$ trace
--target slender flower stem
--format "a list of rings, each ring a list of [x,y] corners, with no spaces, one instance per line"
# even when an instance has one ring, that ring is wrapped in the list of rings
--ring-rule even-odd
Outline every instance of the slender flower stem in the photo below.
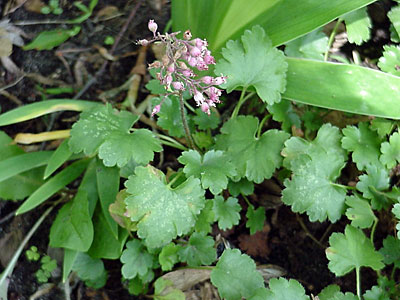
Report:
[[[304,223],[301,217],[297,214],[296,213],[296,218],[302,228],[305,232],[308,237],[312,239],[315,243],[323,249],[327,248],[317,239],[313,236]]]
[[[327,61],[328,59],[329,51],[331,47],[334,40],[334,38],[336,34],[337,30],[342,22],[343,22],[343,19],[339,18],[335,26],[332,31],[330,36],[329,39],[326,51],[324,57],[324,61]]]
[[[186,138],[190,148],[195,149],[196,149],[195,146],[193,139],[192,139],[190,131],[185,114],[184,107],[184,102],[182,93],[180,93],[179,101],[180,103],[180,107],[181,117],[183,125],[185,132]]]
[[[242,91],[238,102],[231,116],[231,119],[235,118],[237,116],[240,109],[240,108],[247,99],[247,97],[244,97],[245,93],[247,89],[247,87],[244,87]]]
[[[248,199],[242,192],[241,194],[242,196],[245,200],[248,205],[249,206],[253,206]]]
[[[370,239],[373,245],[374,241],[374,235],[377,225],[379,221],[378,218],[375,217],[374,223],[371,230]]]
[[[256,136],[258,140],[261,134],[261,131],[265,123],[271,116],[269,113],[268,115],[264,116],[264,117],[260,123],[257,131],[257,135]]]
[[[357,295],[360,300],[361,298],[361,288],[360,267],[356,267],[356,277],[357,291]]]

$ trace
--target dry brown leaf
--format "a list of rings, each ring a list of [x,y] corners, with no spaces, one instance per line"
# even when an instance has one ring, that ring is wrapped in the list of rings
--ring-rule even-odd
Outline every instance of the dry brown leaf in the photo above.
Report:
[[[246,234],[242,234],[238,237],[239,243],[240,248],[249,255],[252,256],[268,257],[270,250],[268,246],[268,234],[270,230],[270,225],[266,224],[262,231],[259,231],[252,235]]]
[[[173,284],[173,288],[176,288],[182,291],[186,291],[195,285],[210,278],[211,270],[203,269],[180,269],[166,274],[161,277],[165,280],[170,280]]]

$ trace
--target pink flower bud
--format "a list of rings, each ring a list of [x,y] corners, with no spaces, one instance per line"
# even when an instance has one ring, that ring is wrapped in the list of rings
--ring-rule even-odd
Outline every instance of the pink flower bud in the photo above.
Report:
[[[195,67],[197,64],[197,59],[194,57],[190,57],[188,60],[188,64],[193,67]]]
[[[201,78],[201,80],[203,83],[208,85],[213,83],[213,77],[209,76],[205,76]]]
[[[175,71],[175,65],[174,64],[170,64],[167,69],[167,72],[172,73]]]
[[[156,30],[157,32],[158,27],[157,23],[154,22],[154,20],[149,20],[148,24],[148,28],[155,36]]]
[[[174,89],[179,90],[183,90],[185,89],[183,84],[180,82],[174,81],[176,82],[172,82],[172,87],[173,85]]]
[[[214,57],[210,55],[206,54],[204,57],[204,62],[208,65],[212,64],[215,65],[216,63]],[[207,52],[209,52],[208,50]]]
[[[153,108],[151,116],[153,116],[158,113],[160,112],[161,106],[162,105],[157,105]]]
[[[202,47],[207,47],[208,45],[207,41],[206,40],[202,40],[198,38],[197,38],[195,39],[194,40],[195,46],[199,48],[200,49],[202,49]]]
[[[224,83],[226,83],[226,81],[227,77],[225,76],[220,76],[215,78],[214,79],[214,85],[220,85]]]
[[[186,40],[190,40],[192,38],[192,34],[191,34],[190,30],[186,30],[183,35],[184,39]]]
[[[194,77],[195,75],[192,70],[188,69],[184,69],[186,70],[182,70],[182,72],[181,72],[183,76],[188,77]]]
[[[165,84],[169,87],[172,82],[173,79],[171,75],[167,75],[164,80],[165,80]]]
[[[194,57],[197,57],[201,55],[201,50],[197,47],[191,47],[190,51],[190,55]]]
[[[143,40],[138,40],[137,43],[139,45],[145,46],[149,45],[149,41],[145,39],[141,39]]]
[[[210,114],[210,112],[209,105],[205,102],[204,101],[201,105],[201,109],[203,112],[208,114],[209,116]]]
[[[200,71],[208,70],[208,66],[207,65],[203,60],[199,58],[197,61],[196,68]]]

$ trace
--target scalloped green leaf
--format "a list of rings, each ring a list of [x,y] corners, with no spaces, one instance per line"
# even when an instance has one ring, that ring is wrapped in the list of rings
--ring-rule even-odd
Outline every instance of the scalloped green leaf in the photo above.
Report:
[[[395,267],[398,268],[400,267],[400,239],[396,238],[393,236],[389,236],[383,240],[383,247],[378,251],[383,255],[384,259],[384,263],[389,265],[390,264],[394,264]]]
[[[374,247],[370,239],[367,238],[361,230],[347,224],[344,234],[340,233],[333,233],[329,239],[329,243],[330,247],[326,249],[326,255],[329,261],[328,268],[337,276],[342,276],[350,272],[355,268],[370,267],[375,270],[381,270],[385,265],[382,263],[383,257],[379,252],[375,251]]]
[[[275,103],[272,105],[267,105],[267,109],[272,115],[273,120],[277,121],[282,123],[282,129],[287,132],[291,132],[291,128],[293,125],[298,128],[301,128],[301,121],[299,115],[293,110],[293,106],[292,103],[288,100],[282,99],[279,103]]]
[[[252,116],[239,116],[225,123],[221,130],[222,134],[217,137],[217,149],[225,150],[232,163],[235,164],[239,178],[245,177],[250,181],[257,183],[261,183],[265,179],[270,179],[276,169],[280,167],[282,162],[282,157],[280,153],[283,147],[283,143],[288,139],[289,134],[283,131],[275,130],[269,130],[265,132],[258,138],[255,136],[258,128],[258,119]]]
[[[73,264],[72,270],[76,272],[79,278],[84,281],[86,285],[93,288],[98,289],[102,287],[106,284],[107,278],[107,271],[105,270],[103,261],[99,259],[95,259],[91,257],[87,254],[82,252],[78,252]]]
[[[285,188],[282,193],[282,200],[285,204],[290,205],[293,212],[306,212],[311,221],[323,221],[327,218],[332,222],[337,221],[341,216],[344,210],[344,206],[346,191],[342,186],[336,184],[336,180],[340,176],[342,168],[345,166],[346,154],[344,150],[340,147],[340,140],[341,136],[338,128],[334,127],[329,124],[324,124],[319,130],[316,138],[311,142],[298,137],[293,137],[286,141],[282,154],[285,158],[284,162],[284,166],[293,172],[292,178],[284,181]]]
[[[347,36],[350,43],[355,43],[356,45],[360,45],[364,42],[370,40],[370,29],[372,25],[371,21],[368,15],[366,7],[364,7],[353,11],[342,16],[346,25]]]
[[[266,295],[267,297],[264,299],[273,300],[309,300],[310,298],[305,295],[305,291],[302,285],[297,281],[293,279],[288,280],[284,278],[272,278],[269,282],[269,288]]]
[[[387,170],[383,168],[380,168],[374,165],[368,165],[367,168],[367,174],[359,176],[359,181],[356,186],[357,189],[362,192],[364,197],[371,200],[372,208],[378,210],[388,206],[390,202],[386,195],[382,192],[388,189],[390,181],[389,174]]]
[[[132,126],[138,119],[139,117],[125,111],[117,112],[112,109],[111,105],[107,105],[88,111],[82,113],[79,121],[74,124],[71,130],[71,137],[69,142],[70,150],[75,153],[83,152],[89,156],[98,152],[105,166],[110,167],[115,166],[122,167],[128,163],[131,159],[140,164],[146,164],[154,158],[154,152],[162,151],[161,142],[153,136],[150,130],[144,129],[139,129],[130,134],[129,131]]]
[[[173,266],[179,261],[178,252],[182,247],[173,243],[169,243],[169,244],[163,247],[158,257],[159,262],[163,271],[168,271],[172,270]]]
[[[371,164],[375,165],[380,166],[381,164],[379,160],[381,139],[380,139],[376,132],[370,130],[367,123],[359,123],[358,128],[354,126],[348,126],[342,130],[344,136],[342,139],[342,147],[347,150],[352,152],[352,160],[356,163],[359,170],[365,170],[367,166]]]
[[[226,200],[221,196],[216,196],[214,200],[213,210],[215,215],[215,220],[218,221],[218,227],[222,230],[230,229],[231,228],[239,223],[241,207],[238,202],[237,198],[230,197]]]
[[[400,47],[398,46],[390,45],[384,45],[383,47],[384,49],[383,56],[379,59],[378,66],[382,71],[398,76],[400,76]]]
[[[390,137],[389,142],[385,142],[381,144],[381,150],[382,154],[380,157],[380,161],[389,169],[395,167],[397,163],[400,163],[400,133],[398,132],[394,132]]]
[[[210,265],[215,261],[217,257],[216,250],[214,246],[215,242],[211,236],[207,236],[203,233],[194,232],[191,236],[187,245],[183,246],[178,253],[180,261],[185,262],[191,267],[199,266],[204,265]]]
[[[150,253],[148,253],[143,244],[137,239],[133,239],[126,243],[126,248],[121,255],[120,259],[123,264],[121,271],[122,275],[127,279],[131,279],[137,276],[144,276],[148,271],[152,269],[154,258]]]
[[[157,248],[169,243],[178,236],[186,234],[194,227],[197,216],[205,204],[204,195],[204,191],[200,186],[200,180],[195,178],[191,177],[174,189],[167,185],[165,176],[162,172],[151,166],[143,167],[138,166],[135,170],[135,175],[130,176],[125,183],[127,191],[130,195],[125,200],[127,207],[127,214],[133,222],[137,222],[137,233],[140,238],[144,240],[146,246],[150,248]]]
[[[179,137],[183,137],[185,134],[180,112],[180,106],[178,97],[174,96],[168,96],[170,97],[157,98],[153,98],[151,102],[155,105],[159,104],[163,98],[160,111],[157,115],[157,125],[166,130],[168,130],[168,133],[172,136]],[[188,115],[185,116],[190,120]],[[186,109],[185,112],[186,115]]]
[[[215,267],[211,273],[211,282],[217,287],[220,297],[229,300],[239,300],[243,298],[249,298],[255,294],[258,289],[264,287],[264,280],[260,273],[257,272],[255,263],[249,256],[240,253],[239,249],[226,249],[223,253]]]
[[[392,212],[397,219],[398,221],[396,225],[397,234],[397,238],[400,239],[400,204],[398,203],[394,205],[391,211],[392,211]]]
[[[396,31],[399,36],[400,34],[400,6],[396,6],[392,8],[390,12],[389,10],[388,16]]]
[[[222,53],[223,59],[219,60],[215,67],[215,74],[223,74],[228,77],[227,82],[221,86],[227,89],[228,93],[237,88],[242,86],[245,90],[249,87],[254,87],[261,99],[265,102],[271,105],[281,101],[281,93],[285,92],[287,64],[282,52],[273,47],[263,28],[257,25],[250,30],[246,30],[242,36],[240,41],[228,41],[225,48],[222,49]]]
[[[362,228],[369,228],[376,219],[374,214],[369,203],[363,199],[356,195],[346,197],[346,205],[350,207],[346,211],[346,215],[349,220],[351,220],[351,225],[355,227]]]
[[[183,170],[187,178],[188,177],[193,176],[200,179],[203,187],[205,189],[209,188],[211,192],[215,195],[219,194],[223,190],[227,188],[228,182],[228,178],[236,175],[235,166],[229,161],[229,157],[222,151],[218,151],[212,150],[205,153],[204,156],[200,155],[198,151],[190,150],[182,153],[182,154],[178,159],[179,162],[185,165]],[[225,166],[222,169],[221,166]]]
[[[211,110],[211,114],[209,115],[205,113],[199,108],[195,109],[196,116],[193,117],[193,122],[197,125],[200,130],[215,129],[216,129],[221,121],[220,118],[214,110]]]

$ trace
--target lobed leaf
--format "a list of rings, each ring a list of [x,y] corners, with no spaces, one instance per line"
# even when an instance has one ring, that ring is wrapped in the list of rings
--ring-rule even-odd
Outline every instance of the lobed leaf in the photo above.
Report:
[[[346,215],[349,220],[351,220],[351,225],[355,227],[362,228],[369,228],[376,219],[376,218],[368,202],[361,198],[356,195],[352,196],[346,196],[346,205],[350,207],[346,211]]]
[[[395,267],[398,268],[400,267],[400,239],[396,238],[392,236],[389,236],[383,240],[383,246],[379,251],[383,256],[383,260],[385,264],[389,265],[390,264],[394,264]]]
[[[121,271],[124,278],[131,279],[138,275],[142,276],[146,274],[150,270],[152,269],[154,256],[147,252],[142,243],[138,239],[133,239],[126,243],[126,248],[121,255],[120,259],[123,264]]]
[[[157,248],[169,243],[175,238],[189,232],[195,226],[195,216],[199,214],[204,205],[204,190],[200,188],[200,180],[191,177],[174,189],[167,185],[165,181],[165,175],[160,171],[150,166],[145,167],[137,167],[135,170],[135,175],[130,176],[125,185],[130,196],[125,199],[127,207],[127,212],[132,221],[138,222],[137,226],[138,230],[137,233],[140,238],[144,240],[146,246],[150,248]]]
[[[163,271],[168,271],[172,270],[173,266],[179,261],[178,254],[178,252],[181,248],[182,247],[174,244],[175,243],[170,243],[162,248],[158,258],[160,264]]]
[[[340,233],[333,233],[329,239],[330,247],[326,249],[326,255],[329,261],[328,268],[337,276],[342,276],[350,272],[355,268],[370,267],[375,270],[381,270],[384,266],[383,262],[382,264],[383,256],[375,250],[370,239],[367,239],[362,231],[350,225],[347,225],[344,234]]]
[[[94,259],[85,253],[79,252],[76,257],[72,269],[77,273],[78,277],[84,281],[86,285],[93,288],[98,289],[102,287],[106,284],[107,278],[107,272],[104,267],[102,260],[98,259]]]
[[[380,157],[380,161],[389,169],[394,168],[398,162],[399,164],[400,162],[400,133],[398,132],[394,132],[390,137],[389,142],[383,142],[380,149],[382,154]]]
[[[239,249],[226,249],[223,253],[215,267],[211,273],[211,281],[213,285],[217,287],[220,297],[229,300],[239,300],[243,297],[248,299],[255,294],[258,289],[264,287],[264,281],[260,273],[257,272],[255,263],[249,256],[240,253]]]
[[[383,56],[379,59],[378,66],[382,71],[398,76],[400,76],[400,69],[399,71],[400,63],[400,47],[392,45],[388,46],[389,45],[384,45],[383,47],[384,49]],[[399,19],[400,17],[400,8],[399,10]]]
[[[304,300],[311,299],[305,295],[305,291],[301,284],[297,281],[293,279],[287,280],[284,278],[272,278],[269,283],[269,289],[267,290],[266,299],[271,300]]]
[[[346,25],[347,36],[350,43],[355,43],[356,45],[360,45],[364,42],[368,41],[370,37],[370,30],[372,26],[371,20],[368,15],[366,7],[361,8],[346,14],[342,17]]]
[[[183,246],[178,253],[180,261],[185,262],[191,267],[199,266],[204,265],[210,265],[215,261],[217,257],[216,250],[214,246],[215,243],[213,238],[202,233],[194,232],[191,236],[187,245]]]
[[[263,28],[259,26],[254,26],[251,31],[247,29],[241,38],[241,43],[239,40],[227,42],[226,47],[222,49],[222,53],[223,59],[219,60],[215,68],[215,74],[222,74],[228,77],[227,82],[221,86],[226,89],[228,93],[239,87],[246,89],[249,87],[254,87],[261,99],[265,102],[271,105],[281,101],[281,93],[285,91],[286,79],[287,63],[285,62],[283,53],[272,46],[270,39],[267,37]]]
[[[239,223],[241,207],[238,202],[237,198],[230,197],[225,201],[222,196],[216,196],[214,200],[213,210],[215,215],[215,220],[218,221],[218,227],[222,230],[230,229],[231,228]]]
[[[246,213],[247,220],[246,225],[246,227],[250,229],[250,234],[252,235],[256,233],[257,231],[261,231],[263,229],[265,220],[266,218],[265,213],[265,209],[264,207],[260,207],[255,210],[253,206],[249,206]]]
[[[222,151],[216,151],[212,150],[205,153],[203,157],[195,150],[190,150],[182,153],[182,154],[178,159],[179,162],[185,165],[183,170],[187,178],[188,177],[193,176],[200,179],[203,187],[205,189],[209,188],[211,192],[215,195],[219,194],[223,190],[227,188],[228,182],[228,177],[232,177],[236,175],[235,166],[229,161],[229,157]],[[225,166],[222,169],[221,166]]]
[[[287,43],[284,51],[287,56],[291,57],[306,58],[318,60],[324,60],[324,53],[326,52],[328,45],[328,38],[323,32],[321,27],[311,32]]]
[[[252,116],[239,116],[226,122],[221,129],[222,134],[217,137],[217,149],[225,150],[232,163],[235,165],[239,178],[246,177],[249,181],[253,181],[256,183],[260,183],[265,179],[271,178],[276,168],[280,167],[282,162],[282,157],[280,153],[283,147],[283,143],[290,136],[286,132],[275,130],[269,130],[256,139],[255,135],[258,127],[258,119]]]

